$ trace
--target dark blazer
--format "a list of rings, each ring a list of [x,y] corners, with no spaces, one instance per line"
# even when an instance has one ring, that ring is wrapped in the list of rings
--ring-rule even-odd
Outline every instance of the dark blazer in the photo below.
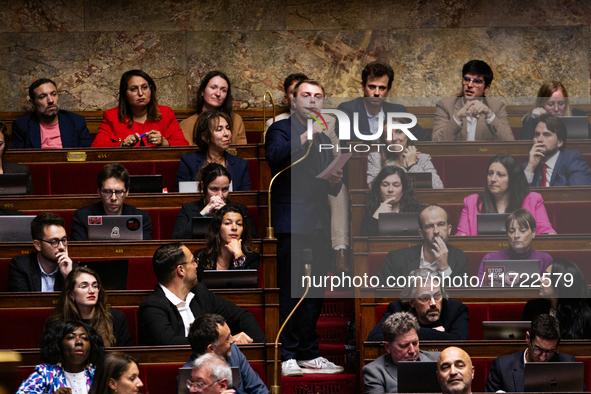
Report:
[[[170,302],[159,284],[149,296],[140,304],[138,312],[138,329],[140,345],[189,345],[188,340],[185,336],[185,329],[182,318],[175,305]],[[196,294],[189,306],[195,318],[210,313],[221,314],[225,319],[233,334],[244,332],[252,338],[255,343],[267,343],[266,338],[253,315],[248,311],[223,298],[212,293],[202,283],[198,283],[191,291]]]
[[[550,186],[587,186],[591,185],[591,170],[583,156],[580,152],[564,148],[559,154],[550,182]],[[531,186],[540,186],[541,178],[541,170],[544,163],[540,162],[534,171],[534,175]],[[525,162],[523,166],[524,170],[529,162]]]
[[[533,140],[535,130],[533,125],[536,118],[537,117],[527,116],[522,120],[522,127],[520,133],[520,140]],[[578,109],[572,108],[571,113],[572,111],[572,116],[587,116],[586,112]],[[591,124],[589,124],[589,138],[591,138]]]
[[[410,247],[389,252],[387,256],[384,264],[378,274],[381,283],[385,285],[388,276],[398,277],[399,276],[409,276],[411,271],[419,268],[422,244]],[[468,273],[468,256],[456,247],[446,243],[448,250],[448,263],[452,271],[452,277],[461,276]]]
[[[390,354],[384,354],[372,362],[364,366],[362,370],[362,374],[364,383],[364,390],[366,394],[371,393],[396,393],[398,390],[398,384],[397,365],[393,361]],[[418,361],[437,361],[440,354],[440,352],[421,351],[420,349]]]
[[[72,228],[72,241],[87,241],[88,239],[87,233],[88,225],[88,216],[99,215],[106,215],[102,201],[76,210],[74,214]],[[142,210],[138,209],[131,205],[123,204],[122,215],[142,215],[143,227],[143,240],[152,240],[152,229],[151,220],[149,214]]]
[[[10,261],[9,266],[8,287],[8,291],[13,292],[41,292],[41,269],[40,269],[37,257],[37,252],[23,256],[14,257]],[[65,280],[62,274],[58,271],[56,278],[54,291],[61,291]],[[77,266],[77,264],[73,262],[73,268]]]
[[[229,270],[243,269],[254,269],[258,270],[260,262],[260,254],[256,252],[251,252],[249,253],[244,253],[246,259],[244,265],[240,268],[235,268],[230,262]],[[205,248],[194,251],[194,258],[198,261],[198,269],[197,273],[199,282],[203,281],[202,280],[203,271],[206,269],[203,262],[203,255]],[[210,269],[215,269],[213,268],[207,268]]]
[[[294,167],[294,171],[290,168],[277,177],[273,183],[271,192],[272,224],[276,233],[290,233],[304,235],[310,235],[317,227],[318,221],[330,240],[330,209],[327,196],[329,193],[336,196],[340,190],[341,182],[331,188],[328,181],[316,178],[333,160],[332,150],[325,150],[319,151],[319,144],[331,144],[329,137],[322,133],[316,136],[312,142],[313,146],[308,157]],[[267,132],[265,145],[267,162],[270,167],[273,176],[306,154],[310,141],[307,141],[305,145],[301,144],[300,135],[306,132],[306,128],[294,115],[289,118],[273,123]],[[295,126],[292,130],[292,119]]]
[[[522,313],[521,321],[531,321],[536,316],[542,314],[549,314],[551,307],[551,302],[548,300],[539,298],[539,299],[528,300],[526,304]]]
[[[495,358],[490,368],[485,385],[485,392],[494,392],[501,390],[508,392],[524,392],[524,351],[520,351],[513,354]],[[560,353],[556,353],[549,362],[575,362],[575,356]]]
[[[92,140],[84,117],[75,113],[63,110],[59,110],[58,115],[58,119],[62,143],[62,148],[70,148],[91,147]],[[11,140],[11,148],[16,149],[41,149],[41,133],[39,120],[35,112],[13,121]]]
[[[349,117],[352,126],[353,128],[353,113],[358,112],[358,129],[362,135],[369,135],[373,134],[370,130],[369,121],[367,115],[367,111],[364,104],[364,98],[357,98],[347,102],[340,103],[337,109],[346,113]],[[411,128],[410,130],[415,137],[420,141],[431,141],[431,136],[418,124]],[[390,112],[408,112],[405,106],[398,104],[383,102],[382,107],[386,114]],[[361,140],[356,137],[352,129],[351,130],[351,141],[362,142]]]
[[[176,219],[171,239],[192,239],[192,218],[201,216],[201,212],[205,206],[204,200],[202,197],[199,201],[184,203]],[[234,205],[238,207],[242,213],[242,215],[248,226],[252,238],[254,239],[258,238],[258,233],[247,207],[242,204],[232,202],[228,199],[225,204]]]
[[[246,160],[225,152],[226,168],[231,176],[232,187],[233,191],[251,191],[250,187],[249,166]],[[196,181],[199,170],[207,161],[207,152],[197,151],[184,154],[181,158],[176,179],[176,186],[177,192],[179,188],[178,183],[184,181]]]
[[[443,299],[439,320],[429,325],[424,325],[419,323],[421,327],[418,333],[420,340],[468,340],[469,332],[469,308],[461,302],[451,298],[449,299]],[[411,311],[410,305],[402,303],[400,299],[389,304],[387,310],[384,314],[382,319],[371,331],[367,339],[369,341],[383,341],[382,326],[386,319],[395,312]],[[445,332],[434,330],[433,327],[444,326]]]
[[[27,195],[34,195],[34,190],[32,178],[32,175],[28,166],[26,165],[16,163],[8,161],[2,159],[2,166],[4,174],[19,173],[23,173],[28,174],[27,185]]]

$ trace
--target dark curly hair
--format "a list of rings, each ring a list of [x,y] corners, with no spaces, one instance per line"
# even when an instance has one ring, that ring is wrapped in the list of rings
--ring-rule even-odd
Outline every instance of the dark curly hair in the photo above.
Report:
[[[43,363],[54,364],[63,363],[63,340],[67,335],[72,333],[80,327],[84,328],[87,332],[90,344],[90,351],[87,363],[96,364],[102,359],[104,352],[104,346],[102,338],[92,327],[80,321],[57,321],[43,332],[40,347],[40,358]]]
[[[382,202],[380,190],[381,184],[384,179],[391,175],[397,174],[400,178],[403,191],[403,195],[400,201],[400,212],[419,212],[421,208],[419,201],[414,192],[414,189],[405,171],[399,167],[393,166],[388,166],[383,168],[373,181],[368,199],[368,203],[366,205],[366,209],[369,215],[373,215]]]
[[[481,193],[478,199],[477,207],[480,207],[479,213],[498,213],[497,209],[496,200],[494,196],[488,188],[488,173],[491,165],[498,162],[505,167],[508,175],[508,182],[509,203],[505,212],[511,213],[518,209],[522,208],[524,200],[530,192],[530,188],[523,169],[517,160],[512,155],[500,154],[491,158],[487,166],[485,177],[485,187],[483,193]]]
[[[567,275],[571,275],[572,279],[572,283],[569,287],[564,279],[552,284],[557,294],[558,300],[556,317],[559,319],[563,339],[591,339],[591,309],[589,305],[589,301],[590,293],[587,281],[580,269],[574,262],[561,258],[555,258],[552,263],[552,279],[556,278],[558,274],[562,274],[562,279]]]
[[[220,231],[223,220],[226,213],[233,212],[240,214],[243,221],[243,230],[241,238],[242,242],[242,249],[243,253],[249,253],[253,251],[252,246],[252,238],[247,224],[239,207],[232,204],[228,204],[221,208],[214,214],[213,219],[210,223],[206,237],[206,246],[203,252],[198,254],[199,258],[199,265],[203,264],[204,269],[212,270],[216,269],[217,259],[221,252],[223,246],[220,236]]]

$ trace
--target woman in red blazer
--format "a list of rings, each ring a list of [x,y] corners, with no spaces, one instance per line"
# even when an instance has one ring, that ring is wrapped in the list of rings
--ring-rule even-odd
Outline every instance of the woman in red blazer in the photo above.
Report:
[[[92,147],[176,146],[189,145],[186,140],[171,108],[158,105],[156,86],[152,78],[142,70],[130,70],[122,75],[120,84],[119,101],[119,106],[108,110],[104,112],[102,122]]]

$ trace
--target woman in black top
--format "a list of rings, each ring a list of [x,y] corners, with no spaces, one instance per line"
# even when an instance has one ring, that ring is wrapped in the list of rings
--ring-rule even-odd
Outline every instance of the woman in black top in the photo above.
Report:
[[[366,210],[361,222],[361,236],[375,236],[379,235],[378,224],[378,218],[380,213],[393,212],[419,212],[421,207],[410,181],[405,171],[399,167],[393,166],[388,166],[383,168],[373,181],[367,201]]]
[[[133,346],[133,342],[128,330],[128,324],[125,315],[120,311],[111,308],[107,303],[107,296],[97,273],[88,267],[76,267],[67,276],[55,310],[46,322],[46,329],[57,321],[79,320],[93,327],[102,338],[106,347],[121,346]]]
[[[244,225],[244,219],[240,209],[234,205],[226,205],[215,213],[214,217],[209,227],[206,239],[206,248],[195,251],[194,255],[199,264],[198,269],[198,278],[201,282],[202,270],[258,269],[260,260],[260,255],[252,250],[251,239],[250,233],[248,227]]]
[[[250,233],[254,238],[258,237],[253,221],[248,211],[247,207],[242,204],[232,202],[228,199],[231,176],[227,169],[222,165],[214,163],[209,163],[200,170],[198,178],[198,188],[203,194],[203,198],[197,201],[184,204],[177,216],[171,239],[192,239],[192,217],[209,217],[213,216],[215,212],[226,205],[234,205],[238,207],[249,228]]]

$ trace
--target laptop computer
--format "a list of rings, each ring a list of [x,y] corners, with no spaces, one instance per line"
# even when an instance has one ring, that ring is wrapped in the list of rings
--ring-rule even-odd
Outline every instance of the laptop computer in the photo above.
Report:
[[[37,216],[31,215],[8,215],[6,216],[0,216],[0,242],[29,242],[33,241],[31,233],[31,222]]]
[[[526,332],[531,328],[531,321],[482,321],[483,337],[484,340],[525,340]]]
[[[581,362],[527,362],[524,368],[524,392],[583,392],[584,386],[584,364]]]
[[[407,175],[410,180],[412,185],[415,189],[420,188],[420,189],[425,188],[433,188],[432,183],[432,174],[429,172],[418,172],[416,173],[407,173]]]
[[[189,394],[190,391],[186,384],[187,380],[192,380],[191,375],[192,367],[182,367],[178,369],[177,390],[177,394]],[[239,387],[240,376],[239,367],[231,367],[232,377],[232,387]]]
[[[212,217],[192,217],[192,239],[205,239],[210,224],[213,219]]]
[[[121,260],[109,260],[91,261],[79,262],[79,266],[85,266],[95,271],[99,275],[104,289],[107,290],[127,290],[127,281],[129,260]]]
[[[163,175],[130,175],[130,193],[162,193],[163,187]]]
[[[8,174],[0,174],[0,195],[8,195],[27,194],[27,190],[28,174],[24,173],[12,173]]]
[[[111,215],[97,216],[88,216],[88,240],[143,240],[143,219],[141,215]]]
[[[538,285],[540,282],[540,260],[483,260],[483,267],[484,272],[483,281],[483,287],[518,287],[522,284],[529,284],[537,280]]]
[[[379,234],[382,236],[418,236],[419,225],[418,222],[419,212],[388,212],[386,213],[380,213],[378,219],[378,224]]]
[[[587,116],[562,116],[558,117],[564,122],[567,130],[567,140],[576,139],[589,139],[589,125]]]
[[[254,269],[234,269],[232,270],[204,270],[202,276],[202,283],[209,289],[241,288],[258,288],[258,270]]]
[[[505,221],[510,214],[508,213],[498,214],[500,213],[477,213],[477,235],[506,235]]]
[[[437,361],[400,361],[397,363],[398,375],[398,392],[403,393],[433,393],[442,392],[436,374],[437,366]]]

